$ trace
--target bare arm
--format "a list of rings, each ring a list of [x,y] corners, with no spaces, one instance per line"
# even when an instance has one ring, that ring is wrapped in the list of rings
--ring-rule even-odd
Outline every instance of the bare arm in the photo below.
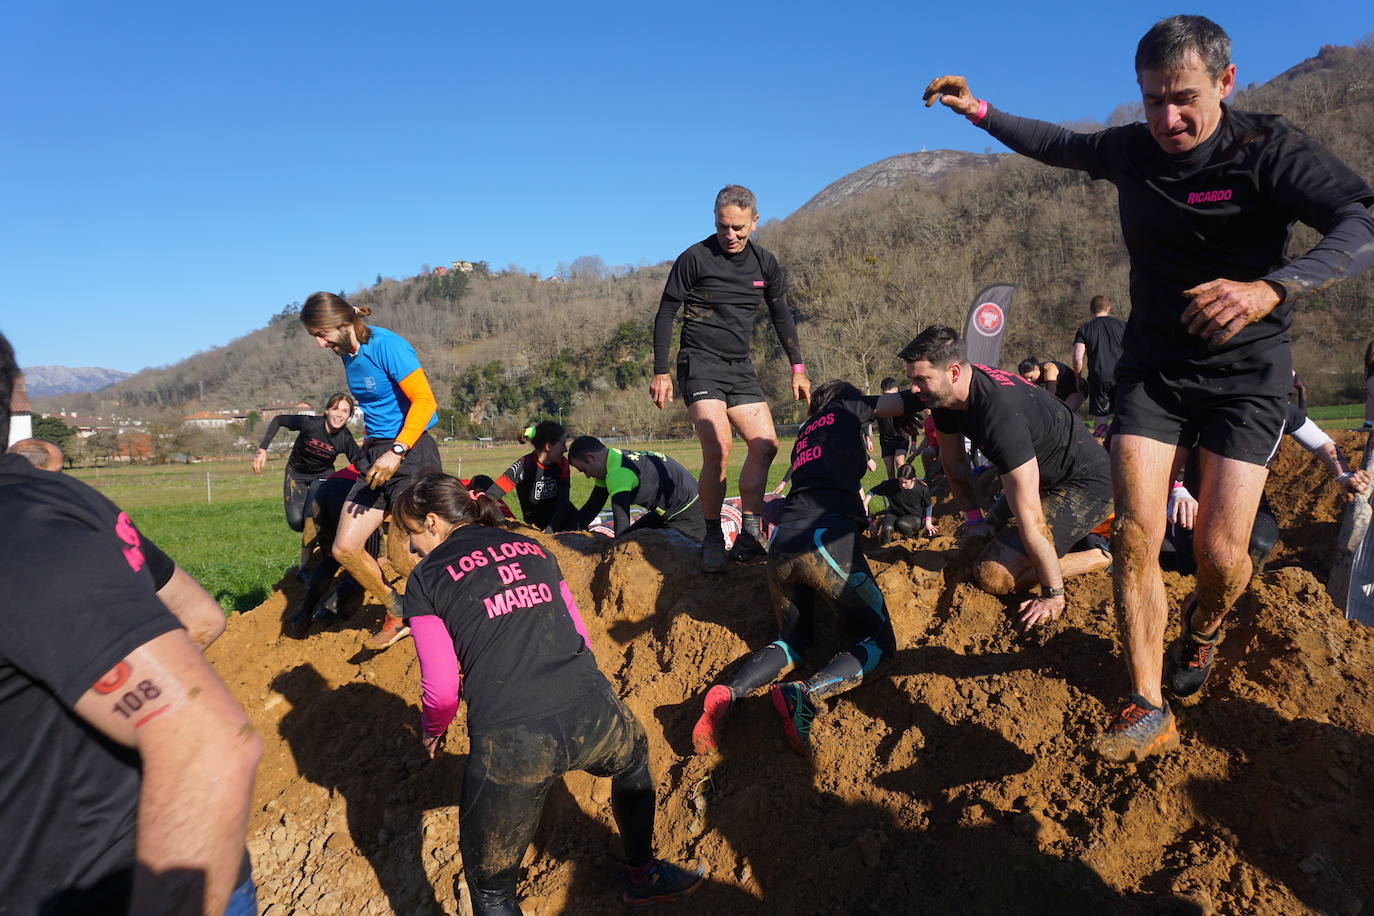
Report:
[[[217,601],[192,577],[178,566],[174,570],[172,577],[156,594],[164,605],[181,623],[193,643],[203,651],[224,632],[226,625],[224,613]]]
[[[1072,354],[1072,365],[1075,372],[1081,380],[1086,377],[1086,346],[1082,341],[1074,343]]]
[[[1002,475],[1003,488],[1010,507],[1017,520],[1022,542],[1027,558],[1037,574],[1040,584],[1047,589],[1063,589],[1063,578],[1058,556],[1045,519],[1039,493],[1039,477],[1038,462],[1033,458]],[[1037,597],[1022,603],[1020,620],[1023,630],[1027,630],[1039,622],[1056,618],[1065,608],[1065,600],[1062,594],[1054,597]]]
[[[75,704],[77,715],[112,740],[137,750],[143,770],[137,826],[137,866],[130,912],[142,914],[222,913],[237,883],[255,771],[263,746],[242,710],[185,633],[174,629],[141,645],[84,694]]]
[[[972,469],[964,444],[963,437],[957,433],[951,434],[937,431],[936,435],[940,453],[941,464],[949,481],[951,490],[961,510],[966,512],[979,510],[972,482]]]

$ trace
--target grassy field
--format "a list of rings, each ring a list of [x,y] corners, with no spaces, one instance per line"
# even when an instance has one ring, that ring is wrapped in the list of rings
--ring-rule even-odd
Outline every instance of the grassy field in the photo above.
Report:
[[[68,473],[92,485],[129,513],[141,530],[202,583],[227,611],[248,610],[260,604],[298,559],[299,537],[285,523],[281,500],[283,461],[273,459],[261,476],[253,475],[249,458],[184,465],[134,466],[78,469]],[[512,445],[483,449],[451,444],[441,447],[445,470],[464,477],[480,474],[496,477],[529,447]],[[663,440],[633,445],[667,453],[696,473],[700,467],[700,453],[696,440]],[[793,440],[780,442],[780,458],[771,466],[770,487],[781,481]],[[738,472],[745,453],[739,442],[731,453],[729,495],[737,495]],[[591,492],[590,480],[573,471],[572,500],[579,506]],[[865,479],[866,487],[882,479],[881,470]],[[514,494],[507,500],[519,515]]]

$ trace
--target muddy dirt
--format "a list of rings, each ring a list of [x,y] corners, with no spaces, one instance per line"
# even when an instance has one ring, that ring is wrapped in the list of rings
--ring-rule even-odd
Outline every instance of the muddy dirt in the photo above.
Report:
[[[1204,702],[1178,711],[1183,750],[1136,766],[1110,767],[1085,753],[1125,684],[1107,573],[1070,581],[1067,616],[1030,637],[1017,636],[1007,603],[972,588],[947,515],[939,537],[869,550],[894,620],[900,653],[885,676],[836,699],[815,726],[813,760],[790,753],[766,695],[745,701],[727,727],[721,759],[692,757],[689,736],[705,690],[735,658],[775,637],[760,566],[703,578],[688,545],[670,533],[648,531],[617,544],[588,535],[537,536],[556,554],[583,611],[601,667],[647,727],[659,786],[658,852],[669,859],[699,858],[709,869],[709,885],[664,913],[1357,913],[1374,911],[1374,632],[1344,621],[1323,590],[1342,504],[1333,482],[1306,454],[1286,441],[1269,487],[1284,541],[1234,611]],[[281,636],[281,617],[303,597],[293,578],[260,608],[236,617],[208,655],[251,715],[266,744],[248,839],[263,913],[458,913],[458,799],[467,741],[461,714],[438,761],[426,761],[418,738],[418,666],[408,640],[378,655],[359,648],[381,611],[367,604],[348,622],[298,641]],[[610,817],[608,781],[572,773],[551,795],[520,885],[525,913],[616,913],[620,846]],[[806,674],[841,645],[842,635],[825,615]],[[1173,608],[1191,588],[1191,579],[1165,573]]]

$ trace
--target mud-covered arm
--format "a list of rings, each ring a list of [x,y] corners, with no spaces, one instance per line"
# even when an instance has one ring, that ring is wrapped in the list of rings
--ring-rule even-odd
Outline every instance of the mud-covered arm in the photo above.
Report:
[[[1262,279],[1282,287],[1284,301],[1291,301],[1325,289],[1337,282],[1353,277],[1374,266],[1374,218],[1365,204],[1350,203],[1334,212],[1324,225],[1311,223],[1307,217],[1302,220],[1323,232],[1322,240],[1302,256],[1265,275]]]

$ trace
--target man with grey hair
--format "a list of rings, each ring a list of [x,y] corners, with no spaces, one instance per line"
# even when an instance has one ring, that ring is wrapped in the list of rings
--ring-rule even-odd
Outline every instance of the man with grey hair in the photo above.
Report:
[[[49,440],[37,437],[18,440],[7,449],[7,453],[21,455],[39,470],[52,471],[61,471],[64,464],[64,456],[59,446]]]
[[[714,211],[716,232],[679,255],[667,280],[654,325],[654,372],[650,386],[651,399],[661,410],[673,397],[673,380],[668,371],[672,328],[677,311],[686,306],[676,364],[678,383],[702,448],[703,464],[699,480],[701,505],[707,529],[702,545],[702,569],[708,572],[722,572],[728,561],[720,521],[733,428],[745,440],[747,451],[739,479],[744,524],[728,557],[742,562],[764,558],[767,552],[759,541],[759,520],[769,467],[779,448],[772,416],[752,363],[749,346],[758,309],[766,304],[775,330],[792,366],[791,388],[794,399],[806,401],[810,392],[791,310],[787,305],[785,277],[775,257],[750,239],[759,222],[755,195],[740,185],[728,185],[717,194]]]
[[[1117,367],[1111,465],[1116,498],[1114,592],[1123,614],[1132,691],[1094,748],[1106,759],[1120,763],[1175,749],[1180,739],[1160,682],[1184,703],[1198,695],[1209,673],[1224,617],[1250,579],[1248,540],[1271,457],[1282,434],[1291,373],[1290,328],[1294,301],[1374,266],[1374,189],[1308,135],[1280,116],[1235,110],[1224,103],[1237,85],[1229,38],[1217,24],[1199,15],[1160,20],[1139,41],[1134,64],[1146,121],[1088,134],[999,112],[972,94],[963,76],[937,77],[924,91],[928,106],[938,100],[1024,155],[1051,165],[1078,169],[1116,184],[1124,240],[1131,260],[1131,310]],[[1181,632],[1163,672],[1162,645],[1168,613],[1158,557],[1164,531],[1169,484],[1188,449],[1201,448],[1201,488],[1196,528],[1197,602],[1181,615]],[[1285,245],[1296,220],[1311,225],[1324,238],[1300,258],[1287,259]]]

